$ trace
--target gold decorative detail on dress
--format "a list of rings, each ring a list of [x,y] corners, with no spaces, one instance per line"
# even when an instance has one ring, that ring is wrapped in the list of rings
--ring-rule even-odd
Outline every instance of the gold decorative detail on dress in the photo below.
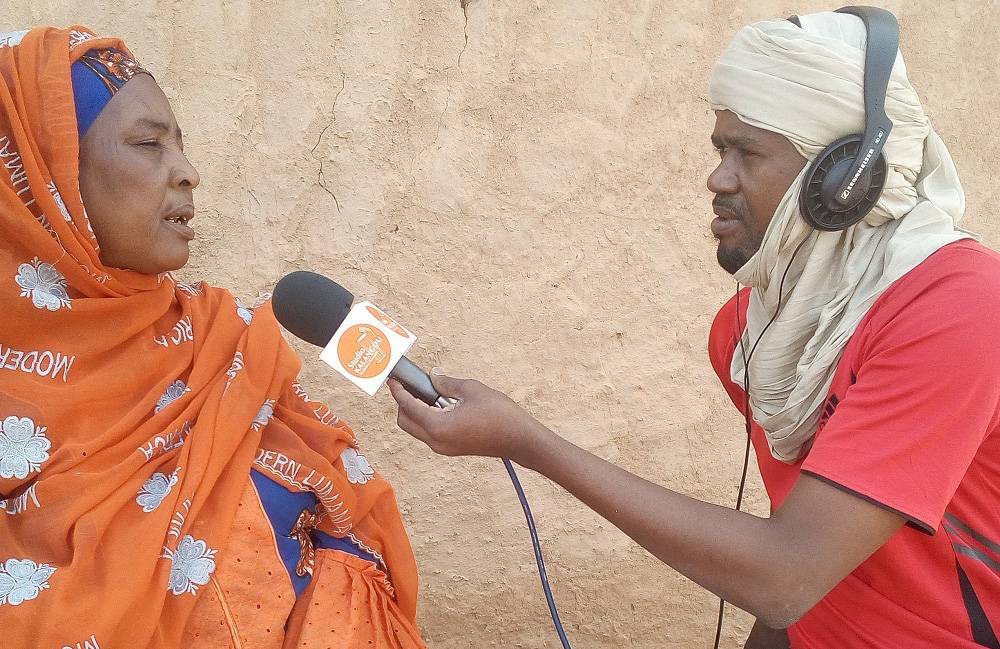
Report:
[[[300,577],[313,574],[313,570],[315,563],[315,549],[311,534],[321,518],[311,509],[303,509],[300,513],[288,536],[293,539],[298,540],[300,555],[296,567],[296,574]]]

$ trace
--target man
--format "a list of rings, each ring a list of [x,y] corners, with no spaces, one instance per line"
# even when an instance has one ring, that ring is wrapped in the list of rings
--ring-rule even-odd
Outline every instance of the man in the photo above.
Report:
[[[798,200],[807,164],[830,142],[863,129],[864,25],[852,15],[825,13],[751,25],[740,32],[714,69],[710,92],[717,119],[712,138],[721,160],[707,181],[713,200],[719,264],[749,287],[721,309],[710,334],[710,360],[735,404],[754,418],[751,435],[773,510],[767,520],[698,501],[645,481],[578,448],[547,429],[505,397],[474,381],[435,377],[439,392],[462,400],[445,411],[428,408],[393,383],[401,427],[441,454],[507,457],[558,482],[664,562],[759,619],[747,647],[996,647],[1000,608],[1000,347],[992,341],[1000,320],[1000,257],[956,228],[964,209],[964,195],[948,151],[929,125],[899,57],[889,84],[885,109],[895,124],[885,147],[888,169],[886,187],[873,210],[858,224],[840,232],[819,232],[803,221]]]

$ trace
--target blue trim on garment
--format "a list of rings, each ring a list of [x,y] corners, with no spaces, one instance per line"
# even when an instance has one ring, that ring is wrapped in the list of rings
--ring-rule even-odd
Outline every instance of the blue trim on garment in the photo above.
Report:
[[[309,575],[301,577],[295,572],[300,556],[300,544],[298,540],[289,537],[289,533],[294,525],[303,509],[316,510],[318,500],[313,493],[291,491],[280,483],[255,469],[251,469],[251,478],[256,488],[265,512],[274,531],[280,557],[288,574],[297,598],[301,595],[311,579]],[[378,558],[372,554],[361,549],[347,539],[340,539],[315,529],[310,533],[315,549],[333,549],[348,553],[379,566]]]
[[[310,581],[310,575],[301,577],[295,573],[300,554],[300,542],[288,536],[302,509],[314,509],[318,499],[313,494],[305,492],[292,492],[256,470],[251,470],[251,478],[256,488],[265,512],[275,533],[278,551],[292,584],[296,597],[299,597]]]
[[[82,61],[76,61],[71,67],[71,74],[78,131],[80,138],[84,136],[105,106],[110,102],[112,95],[105,82],[95,71]]]

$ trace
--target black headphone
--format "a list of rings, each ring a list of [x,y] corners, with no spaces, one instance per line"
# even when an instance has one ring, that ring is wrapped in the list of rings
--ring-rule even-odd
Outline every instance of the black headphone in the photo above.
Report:
[[[899,28],[894,14],[882,9],[864,6],[847,6],[835,11],[855,15],[863,21],[867,33],[865,53],[864,84],[865,127],[864,133],[845,136],[831,143],[814,159],[805,176],[799,198],[800,213],[813,228],[824,231],[843,230],[861,221],[876,205],[886,182],[887,163],[882,151],[893,125],[885,112],[886,91],[899,46]],[[801,27],[798,15],[787,19]]]

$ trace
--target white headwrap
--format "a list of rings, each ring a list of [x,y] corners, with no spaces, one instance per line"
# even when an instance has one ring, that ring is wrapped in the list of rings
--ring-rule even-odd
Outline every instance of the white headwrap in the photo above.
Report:
[[[950,154],[931,126],[909,81],[901,55],[897,56],[887,91],[886,111],[894,126],[884,149],[888,164],[887,184],[875,209],[860,223],[842,232],[818,232],[809,227],[799,213],[798,198],[805,170],[789,187],[770,222],[760,249],[735,275],[738,281],[752,287],[743,342],[748,353],[778,308],[780,281],[798,245],[803,243],[787,275],[781,312],[762,338],[750,361],[750,394],[754,416],[767,435],[773,456],[789,463],[801,458],[810,447],[841,353],[862,318],[883,291],[941,247],[972,235],[956,228],[965,208],[964,193]],[[713,109],[733,111],[744,123],[784,135],[810,163],[831,141],[864,129],[863,74],[866,31],[861,20],[853,15],[825,12],[800,17],[801,28],[786,20],[764,21],[741,29],[715,67],[709,89]],[[742,353],[735,353],[730,372],[735,383],[744,385],[745,374]]]

